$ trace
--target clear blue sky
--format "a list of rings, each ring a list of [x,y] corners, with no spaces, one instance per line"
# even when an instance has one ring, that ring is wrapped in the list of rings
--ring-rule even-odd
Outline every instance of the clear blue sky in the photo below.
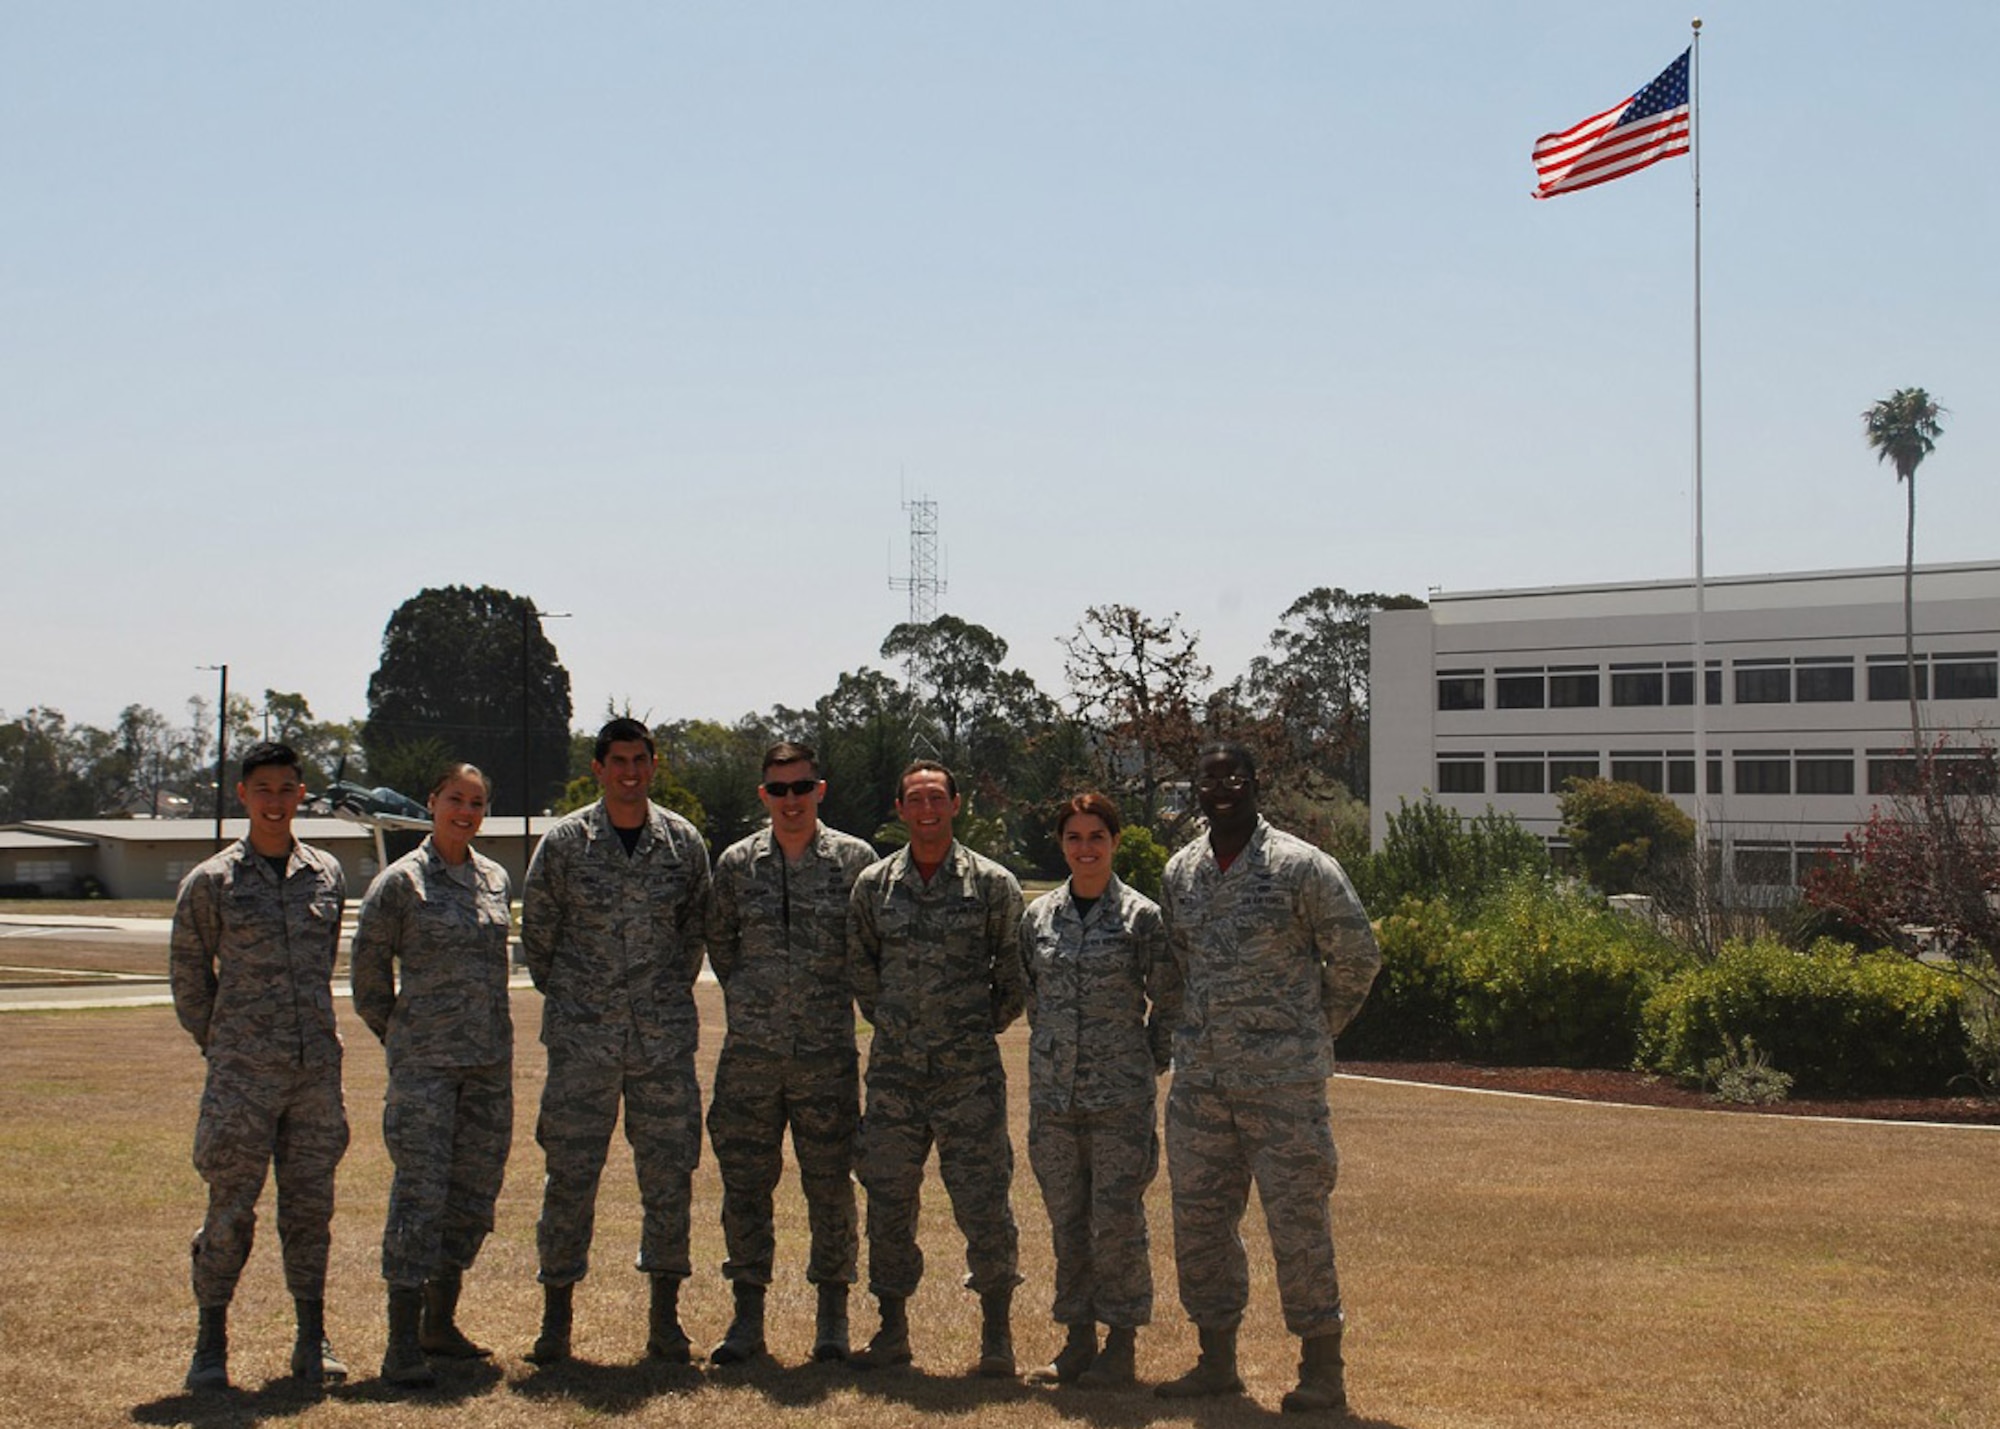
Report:
[[[937,499],[950,584],[941,608],[993,627],[1048,690],[1061,689],[1060,637],[1091,603],[1122,601],[1196,626],[1219,677],[1237,675],[1290,601],[1316,584],[1405,592],[1685,576],[1691,570],[1691,165],[1684,160],[1549,203],[1531,202],[1531,141],[1635,92],[1687,44],[1692,8],[1654,3],[1188,3],[392,4],[0,3],[0,591],[5,607],[0,712],[44,703],[99,724],[135,700],[175,713],[228,660],[234,688],[302,690],[322,717],[360,715],[389,612],[423,585],[492,582],[574,617],[551,625],[586,724],[612,699],[664,720],[810,702],[903,619],[904,494]],[[1995,161],[2000,8],[1980,0],[1735,0],[1701,12],[1709,572],[1900,564],[1903,497],[1859,439],[1859,412],[1898,385],[1925,385],[1952,410],[1945,439],[1919,478],[1919,560],[2000,557]]]

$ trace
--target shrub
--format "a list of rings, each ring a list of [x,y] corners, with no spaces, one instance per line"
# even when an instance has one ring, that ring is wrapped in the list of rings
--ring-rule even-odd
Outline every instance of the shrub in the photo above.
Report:
[[[1456,956],[1466,935],[1457,928],[1444,901],[1408,898],[1375,924],[1383,962],[1363,1009],[1341,1034],[1338,1049],[1343,1056],[1403,1059],[1426,1059],[1459,1055],[1454,1023],[1457,987]]]
[[[1696,830],[1692,819],[1669,798],[1632,783],[1599,779],[1570,780],[1558,799],[1563,833],[1591,884],[1607,895],[1650,891],[1660,877],[1693,850]]]
[[[1156,901],[1160,896],[1164,866],[1168,857],[1167,850],[1146,827],[1139,825],[1125,825],[1122,830],[1119,846],[1114,859],[1114,870],[1119,879],[1130,887]]]
[[[1699,1080],[1709,1059],[1725,1055],[1732,1039],[1751,1038],[1803,1094],[1938,1094],[1968,1070],[1966,1031],[1961,1017],[1962,985],[1950,974],[1889,952],[1857,953],[1851,946],[1824,939],[1802,953],[1769,938],[1727,943],[1714,963],[1688,970],[1656,991],[1644,1009],[1641,1055],[1645,1064],[1690,1083]]]
[[[1525,877],[1511,880],[1492,901],[1464,941],[1457,967],[1457,1028],[1469,1053],[1499,1062],[1572,1066],[1630,1066],[1637,1050],[1641,1010],[1669,975],[1686,965],[1686,955],[1646,925],[1610,909],[1584,892]]]
[[[1743,1105],[1772,1105],[1783,1102],[1789,1094],[1794,1078],[1771,1065],[1768,1057],[1747,1034],[1738,1043],[1725,1039],[1725,1055],[1708,1059],[1704,1064],[1703,1085],[1710,1088],[1714,1100]]]
[[[1475,909],[1513,873],[1546,874],[1550,865],[1543,841],[1520,827],[1514,817],[1489,810],[1472,821],[1427,797],[1416,805],[1401,799],[1396,812],[1389,815],[1382,848],[1346,867],[1365,905],[1372,909],[1398,906],[1406,899],[1445,899],[1462,912]]]

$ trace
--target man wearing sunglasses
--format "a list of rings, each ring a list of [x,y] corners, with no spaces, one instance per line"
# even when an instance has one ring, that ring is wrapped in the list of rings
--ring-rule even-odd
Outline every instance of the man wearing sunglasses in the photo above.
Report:
[[[1341,1340],[1344,1321],[1328,1205],[1338,1166],[1325,1086],[1334,1068],[1334,1038],[1361,1008],[1381,962],[1366,913],[1337,862],[1315,846],[1273,827],[1259,815],[1255,757],[1239,743],[1212,743],[1199,750],[1195,789],[1208,833],[1176,852],[1164,870],[1161,904],[1171,954],[1185,982],[1184,1017],[1174,1039],[1173,1074],[1165,1121],[1180,1301],[1199,1332],[1200,1360],[1188,1373],[1155,1388],[1162,1398],[1190,1398],[1241,1393],[1235,1345],[1250,1286],[1239,1227],[1253,1182],[1265,1213],[1285,1323],[1303,1341],[1299,1383],[1281,1402],[1285,1411],[1339,1411],[1346,1407]]]
[[[806,1277],[819,1297],[812,1359],[839,1362],[848,1357],[848,1289],[857,1276],[857,1214],[851,1173],[859,1097],[853,1000],[844,958],[849,895],[859,873],[876,859],[869,843],[821,824],[817,813],[826,789],[812,747],[783,740],[765,751],[758,794],[771,823],[729,847],[716,862],[707,938],[710,962],[724,990],[727,1024],[707,1124],[723,1182],[722,1219],[735,1312],[724,1338],[709,1355],[716,1366],[747,1362],[765,1352],[765,1302],[775,1255],[773,1193],[781,1177],[783,1134],[790,1129],[807,1206],[811,1243]]]

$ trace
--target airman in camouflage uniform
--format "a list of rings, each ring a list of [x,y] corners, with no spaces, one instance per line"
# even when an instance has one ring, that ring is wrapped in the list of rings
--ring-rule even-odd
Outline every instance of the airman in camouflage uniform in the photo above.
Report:
[[[853,1362],[865,1368],[911,1361],[905,1300],[917,1289],[924,1263],[916,1235],[925,1163],[934,1144],[954,1215],[967,1240],[968,1285],[982,1301],[981,1374],[1012,1376],[1011,1299],[1018,1283],[1018,1232],[1011,1208],[1012,1149],[1008,1131],[1005,1080],[996,1038],[1023,1010],[1023,986],[1017,939],[1022,900],[1018,884],[1004,868],[955,842],[950,829],[962,803],[950,773],[934,761],[916,761],[902,775],[896,807],[911,836],[908,846],[863,872],[854,887],[848,930],[849,968],[857,1002],[874,1029],[866,1077],[866,1104],[857,1149],[860,1179],[868,1194],[869,1287],[882,1306],[882,1328]]]
[[[382,1134],[395,1167],[382,1248],[382,1274],[389,1287],[390,1333],[383,1377],[405,1385],[431,1382],[425,1354],[471,1359],[490,1353],[457,1330],[454,1317],[462,1279],[492,1227],[513,1130],[512,1029],[508,982],[511,915],[507,872],[471,846],[491,795],[484,775],[471,765],[457,763],[444,772],[429,794],[435,832],[376,878],[362,905],[352,949],[351,978],[355,1010],[386,1048],[389,1073]]]
[[[1175,1076],[1165,1118],[1181,1302],[1201,1335],[1201,1361],[1187,1374],[1158,1388],[1163,1397],[1188,1397],[1241,1391],[1235,1363],[1236,1332],[1248,1299],[1248,1270],[1238,1230],[1253,1180],[1265,1212],[1286,1324],[1303,1342],[1299,1385],[1284,1397],[1285,1410],[1342,1409],[1346,1403],[1340,1346],[1343,1318],[1329,1207],[1338,1164],[1325,1091],[1334,1067],[1333,1039],[1360,1009],[1381,961],[1365,912],[1337,862],[1313,846],[1272,827],[1258,815],[1254,759],[1242,746],[1223,744],[1203,748],[1196,788],[1210,833],[1176,853],[1165,870],[1162,905],[1172,952],[1186,983],[1185,1017],[1174,1041]]]
[[[764,1302],[774,1263],[773,1193],[781,1175],[783,1137],[790,1127],[811,1229],[807,1281],[817,1287],[819,1304],[813,1358],[844,1361],[848,1351],[847,1289],[856,1279],[857,1218],[852,1176],[859,1096],[853,996],[846,973],[846,929],[849,898],[857,875],[877,858],[870,844],[820,824],[816,813],[825,790],[812,749],[786,740],[765,751],[759,795],[773,822],[731,846],[716,861],[707,940],[710,962],[724,990],[729,1026],[717,1068],[707,1125],[723,1181],[722,1223],[729,1255],[723,1267],[736,1303],[735,1319],[710,1358],[716,1364],[740,1363],[764,1352]]]
[[[692,988],[701,964],[710,875],[706,846],[692,823],[648,800],[656,759],[651,732],[637,720],[620,718],[600,730],[592,767],[605,797],[551,827],[536,850],[524,884],[522,943],[528,970],[545,998],[541,1033],[549,1065],[536,1132],[548,1166],[537,1244],[545,1296],[543,1329],[529,1355],[538,1364],[556,1363],[569,1357],[573,1287],[587,1272],[598,1183],[622,1098],[644,1217],[636,1268],[652,1277],[647,1354],[680,1364],[690,1361],[690,1343],[678,1320],[679,1286],[689,1273],[690,1189],[700,1150],[699,1090],[693,1067],[699,1029]]]
[[[1100,793],[1085,793],[1067,802],[1057,830],[1072,877],[1028,907],[1019,928],[1030,1035],[1029,1064],[1029,1155],[1049,1213],[1056,1261],[1053,1318],[1069,1330],[1065,1346],[1035,1380],[1110,1388],[1133,1380],[1136,1328],[1151,1319],[1153,1289],[1144,1198],[1158,1167],[1155,1079],[1169,1064],[1171,1034],[1180,1011],[1180,979],[1169,956],[1158,905],[1118,880],[1112,868],[1121,826],[1115,803]],[[1101,1354],[1095,1332],[1100,1321],[1111,1330]]]
[[[194,1142],[194,1163],[209,1189],[207,1216],[192,1245],[192,1279],[201,1325],[187,1380],[190,1390],[227,1387],[227,1310],[253,1241],[257,1205],[268,1171],[276,1171],[278,1219],[287,1286],[298,1308],[298,1333],[291,1360],[292,1374],[310,1383],[343,1379],[346,1372],[325,1338],[323,1307],[336,1169],[348,1142],[331,986],[344,900],[344,877],[336,858],[295,840],[291,825],[305,793],[297,755],[286,745],[265,742],[246,750],[236,795],[249,814],[247,836],[194,868],[180,886],[170,941],[171,986],[178,1018],[204,1052],[209,1067]]]

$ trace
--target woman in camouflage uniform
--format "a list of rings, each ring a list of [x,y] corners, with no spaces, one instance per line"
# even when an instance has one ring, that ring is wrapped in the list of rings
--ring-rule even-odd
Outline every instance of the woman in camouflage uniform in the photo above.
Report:
[[[1059,813],[1058,836],[1072,876],[1064,885],[1036,900],[1022,916],[1020,940],[1031,1029],[1029,1155],[1051,1219],[1056,1267],[1053,1319],[1067,1327],[1067,1342],[1048,1367],[1030,1377],[1038,1381],[1108,1388],[1133,1382],[1135,1329],[1150,1320],[1153,1293],[1144,1195],[1159,1166],[1154,1079],[1168,1066],[1170,1039],[1180,1004],[1178,973],[1168,954],[1160,911],[1152,901],[1119,881],[1112,870],[1121,828],[1117,806],[1101,793],[1073,797]],[[1096,1338],[1100,1321],[1110,1330],[1101,1351]]]
[[[395,1167],[383,1244],[383,1275],[388,1284],[389,1336],[381,1374],[392,1382],[414,1386],[435,1382],[426,1355],[473,1359],[491,1352],[464,1337],[453,1321],[462,1278],[491,1228],[512,1134],[512,1030],[508,989],[509,881],[503,868],[471,847],[490,802],[491,782],[469,763],[449,765],[429,792],[433,831],[417,849],[378,875],[363,902],[353,946],[352,979],[355,1010],[384,1043],[390,1068],[382,1132]]]

